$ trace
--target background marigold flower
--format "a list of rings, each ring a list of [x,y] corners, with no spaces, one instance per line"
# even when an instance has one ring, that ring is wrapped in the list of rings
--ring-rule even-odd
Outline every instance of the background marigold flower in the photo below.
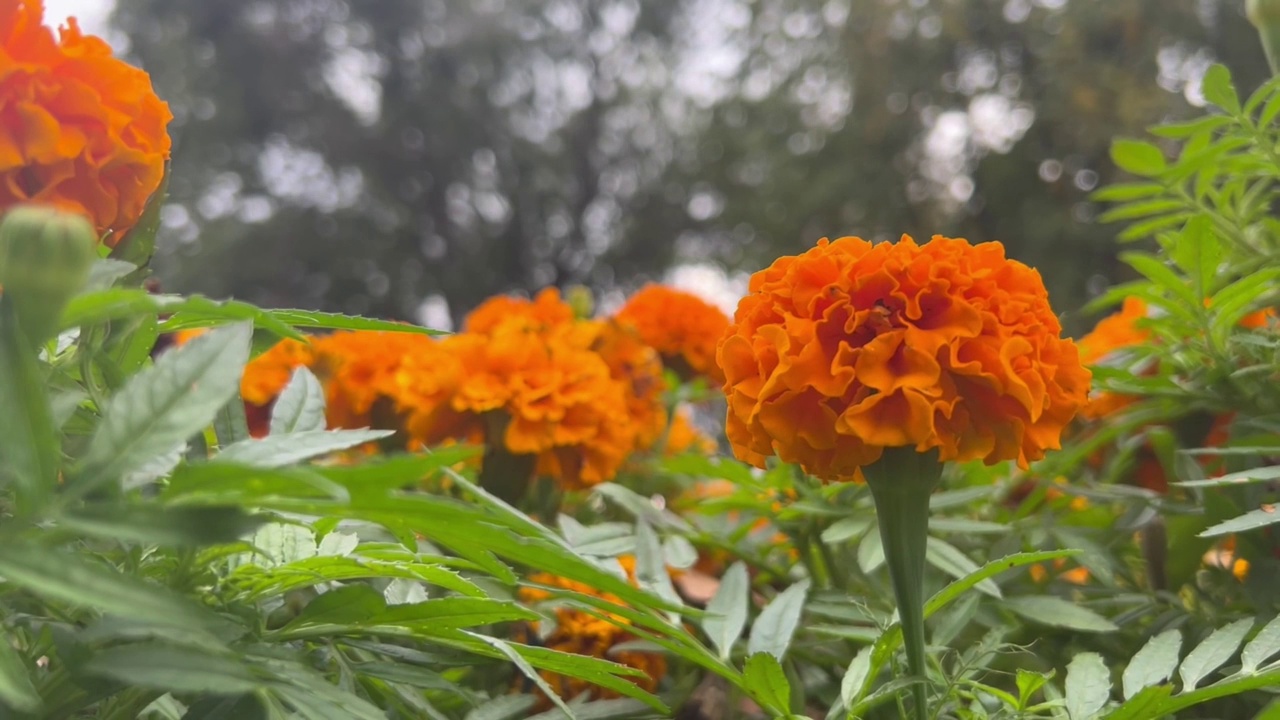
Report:
[[[1038,272],[1006,257],[1000,243],[969,244],[966,240],[937,237],[921,246],[905,235],[899,242],[874,245],[857,237],[826,241],[798,256],[784,257],[755,275],[718,350],[728,400],[727,435],[739,458],[758,465],[773,454],[823,479],[853,479],[859,468],[877,460],[886,447],[910,447],[920,452],[938,448],[941,460],[1016,460],[1023,466],[1060,446],[1060,433],[1086,399],[1090,377],[1072,340],[1064,339]]]
[[[44,24],[43,0],[5,0],[0,3],[0,210],[21,202],[45,203],[84,213],[112,247],[133,226],[161,182],[171,143],[166,127],[172,116],[166,104],[155,95],[148,74],[113,57],[109,46],[99,38],[82,34],[73,18],[60,30],[58,38]]]
[[[608,619],[575,608],[559,607],[554,610],[556,628],[540,642],[546,647],[569,653],[606,659],[641,670],[647,676],[631,679],[635,684],[653,693],[666,673],[666,660],[661,654],[629,650],[615,651],[616,646],[639,639],[627,631],[630,622],[618,615],[609,615]],[[541,675],[561,697],[572,698],[587,692],[591,699],[619,698],[616,692],[590,684],[586,681],[543,671]],[[529,577],[530,583],[569,590],[601,598],[620,605],[625,605],[621,598],[595,589],[590,586],[546,573],[538,573]],[[552,593],[539,588],[525,586],[518,589],[519,598],[525,603],[536,603],[548,600]],[[634,556],[624,556],[617,559],[630,582],[636,584]],[[537,634],[539,623],[531,623],[531,634]],[[550,707],[545,701],[542,708]]]
[[[313,368],[326,387],[326,412],[330,427],[352,428],[397,426],[396,414],[402,409],[398,397],[404,386],[399,375],[400,366],[413,355],[432,353],[436,341],[429,336],[407,332],[342,331],[313,339],[312,344],[315,355]],[[378,400],[385,400],[384,405],[378,408],[390,413],[392,417],[374,417]]]
[[[669,367],[685,378],[700,375],[706,376],[717,383],[723,383],[723,377],[716,363],[716,343],[729,325],[729,318],[718,308],[692,294],[662,285],[650,284],[633,294],[616,315],[618,321],[634,326],[643,341],[656,349]]]
[[[245,369],[241,384],[241,396],[245,402],[260,406],[270,405],[287,385],[296,369],[303,366],[309,366],[315,361],[315,354],[310,344],[290,339],[284,339],[252,360]]]
[[[633,328],[611,320],[585,323],[594,335],[588,348],[601,357],[609,368],[611,377],[623,385],[630,419],[636,430],[636,449],[648,449],[660,438],[667,425],[667,412],[662,398],[666,387],[663,377],[662,360],[654,349],[642,341]]]
[[[505,420],[501,443],[512,455],[536,455],[538,474],[553,477],[568,489],[579,489],[611,479],[634,447],[636,431],[628,413],[626,393],[622,384],[614,380],[602,357],[557,334],[542,332],[525,318],[515,316],[486,335],[466,333],[447,338],[440,344],[455,356],[465,371],[450,401],[451,409],[468,418],[476,432],[489,433],[488,413],[499,413]]]
[[[464,332],[489,334],[502,324],[517,317],[524,319],[540,330],[547,330],[571,323],[576,319],[573,307],[562,299],[558,289],[551,287],[542,290],[531,300],[518,297],[503,295],[490,298],[474,309],[467,317],[464,324]]]

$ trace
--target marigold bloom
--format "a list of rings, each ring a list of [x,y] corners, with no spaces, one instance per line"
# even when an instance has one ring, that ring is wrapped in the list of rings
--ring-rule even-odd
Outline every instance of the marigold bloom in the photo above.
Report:
[[[897,243],[872,244],[859,238],[825,239],[800,256],[783,257],[750,278],[750,294],[739,303],[733,324],[719,344],[718,360],[725,373],[728,400],[727,435],[738,457],[761,467],[768,454],[802,466],[807,472],[827,480],[851,480],[888,447],[912,447],[921,452],[938,448],[941,460],[1016,460],[1023,466],[1060,446],[1060,433],[1086,399],[1090,375],[1081,365],[1074,342],[1064,339],[1038,272],[1007,258],[999,242],[972,246],[966,240],[937,237],[922,246],[905,236]]]
[[[492,297],[471,311],[465,320],[464,332],[488,334],[505,322],[517,317],[525,319],[532,326],[543,331],[572,323],[576,317],[573,307],[562,299],[559,290],[553,287],[543,289],[532,300],[506,295]]]
[[[650,284],[635,293],[617,313],[618,321],[635,326],[643,341],[655,348],[662,356],[665,363],[683,377],[703,375],[718,383],[723,383],[723,377],[716,363],[716,343],[729,325],[729,318],[718,308],[692,294],[662,285]]]
[[[667,424],[667,412],[663,400],[665,386],[662,362],[656,351],[641,340],[633,328],[611,320],[581,323],[591,336],[589,349],[601,357],[609,368],[611,378],[622,385],[625,392],[627,410],[636,432],[636,449],[648,449],[659,439]]]
[[[717,447],[715,440],[704,433],[694,425],[687,407],[680,407],[676,411],[668,429],[664,449],[668,457],[692,452],[708,456],[715,454]]]
[[[452,410],[468,418],[473,431],[488,438],[490,412],[506,417],[501,442],[514,455],[537,455],[537,473],[558,479],[567,489],[579,489],[611,479],[635,445],[636,430],[628,414],[627,398],[623,385],[612,378],[609,367],[600,356],[557,335],[546,333],[526,318],[516,317],[497,326],[489,335],[466,333],[446,338],[441,345],[455,355],[465,372],[449,402]]]
[[[611,660],[640,670],[647,675],[643,678],[630,678],[636,685],[653,693],[666,671],[666,661],[662,655],[629,650],[613,651],[615,646],[638,639],[626,630],[630,623],[625,618],[610,614],[606,618],[574,608],[560,607],[555,609],[556,629],[541,642],[547,647],[565,652]],[[589,691],[591,699],[619,698],[617,692],[592,685],[586,681],[567,677],[542,670],[541,675],[561,697],[572,698]],[[545,573],[537,573],[528,578],[531,583],[565,589],[600,598],[621,605],[626,604],[617,596],[599,591],[587,585]],[[527,603],[537,603],[550,599],[551,593],[540,588],[521,587],[518,592],[520,600]],[[636,584],[634,556],[623,556],[618,559],[632,585]],[[539,623],[532,623],[532,629],[536,633]]]
[[[376,404],[385,398],[387,411],[395,413],[402,408],[396,399],[404,386],[399,375],[400,366],[411,356],[432,353],[436,341],[429,336],[408,332],[342,331],[312,340],[315,356],[314,369],[326,386],[326,412],[330,426],[348,428],[387,427],[392,418],[374,417]]]
[[[110,48],[102,39],[82,34],[74,18],[60,29],[58,37],[44,25],[43,0],[0,0],[0,209],[24,202],[47,203],[85,214],[112,247],[137,221],[162,179],[171,144],[166,127],[172,116],[166,104],[155,95],[148,74],[113,57]]]
[[[255,358],[246,366],[241,384],[241,396],[245,402],[260,406],[266,406],[273,402],[287,385],[296,369],[302,366],[309,366],[315,361],[315,353],[310,344],[286,338]]]
[[[1149,317],[1148,303],[1137,297],[1131,296],[1125,299],[1120,311],[1100,320],[1093,330],[1079,341],[1081,363],[1091,366],[1115,362],[1125,351],[1149,341],[1152,335],[1151,331],[1139,322]],[[1121,410],[1136,401],[1136,397],[1110,392],[1101,392],[1093,395],[1081,413],[1085,418],[1094,419],[1108,416]]]

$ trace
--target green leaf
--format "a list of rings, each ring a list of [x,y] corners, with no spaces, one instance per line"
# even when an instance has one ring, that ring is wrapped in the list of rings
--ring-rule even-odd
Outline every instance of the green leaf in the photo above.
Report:
[[[432,335],[446,335],[446,332],[398,322],[373,319],[364,317],[295,309],[275,309],[261,311],[281,323],[295,328],[308,329],[350,330],[410,333]]]
[[[836,521],[822,532],[821,537],[822,542],[829,544],[838,544],[862,536],[871,526],[871,519],[858,517],[847,517]]]
[[[1260,508],[1240,516],[1214,525],[1200,533],[1198,537],[1214,537],[1242,532],[1272,525],[1280,522],[1280,514],[1276,505],[1270,504],[1263,504]]]
[[[1280,615],[1273,619],[1246,644],[1241,654],[1242,672],[1249,673],[1254,672],[1261,664],[1280,652]]]
[[[176,446],[211,423],[219,410],[238,390],[241,373],[248,358],[251,326],[243,324],[206,334],[160,357],[153,366],[135,375],[122,390],[110,399],[103,411],[103,419],[93,437],[77,480],[90,486],[114,480]]]
[[[1168,167],[1163,154],[1158,147],[1148,142],[1126,139],[1118,139],[1112,142],[1110,153],[1113,160],[1118,167],[1134,175],[1146,177],[1153,177],[1159,175]]]
[[[320,430],[299,432],[285,435],[273,435],[263,438],[250,438],[223,448],[215,458],[220,462],[230,462],[267,469],[279,468],[379,440],[391,436],[395,432],[390,430]]]
[[[507,695],[497,697],[469,711],[463,720],[521,720],[528,717],[528,712],[538,700],[534,695]]]
[[[1126,203],[1105,212],[1098,218],[1098,222],[1108,223],[1167,214],[1184,210],[1186,206],[1182,200],[1157,198],[1138,202]]]
[[[1016,684],[1019,691],[1019,698],[1018,709],[1026,708],[1034,694],[1043,687],[1054,674],[1052,670],[1047,673],[1034,672],[1019,668],[1016,677]]]
[[[744,675],[748,690],[753,698],[763,706],[777,714],[785,716],[790,714],[791,698],[791,687],[783,670],[775,656],[765,652],[750,654],[745,662]]]
[[[306,367],[299,367],[294,370],[292,377],[273,405],[270,423],[270,435],[276,435],[325,430],[326,426],[324,390],[316,376]]]
[[[1109,620],[1093,611],[1060,598],[1049,596],[1029,596],[1005,599],[1002,604],[1017,614],[1031,621],[1049,626],[1066,628],[1083,632],[1116,632],[1120,629]]]
[[[1122,682],[1124,698],[1126,702],[1136,696],[1140,691],[1168,680],[1173,674],[1178,664],[1182,642],[1181,633],[1176,629],[1171,629],[1151,638],[1130,661],[1123,673]]]
[[[1231,119],[1225,116],[1216,114],[1204,116],[1187,122],[1163,124],[1151,127],[1149,131],[1153,134],[1162,137],[1174,139],[1183,139],[1202,132],[1214,130],[1232,123]]]
[[[1110,185],[1093,192],[1088,198],[1095,202],[1125,202],[1149,198],[1160,195],[1165,192],[1165,188],[1157,183],[1142,182],[1138,183],[1119,183]]]
[[[119,505],[89,505],[63,514],[57,522],[60,526],[77,533],[110,540],[129,541],[145,544],[175,546],[197,546],[234,542],[260,524],[262,520],[237,507],[171,507],[155,504],[123,504]]]
[[[470,636],[495,648],[510,660],[524,676],[533,681],[546,697],[550,699],[571,720],[576,720],[576,716],[564,701],[529,662],[526,658],[522,655],[510,644],[502,640],[470,632]]]
[[[164,498],[173,503],[225,505],[262,503],[265,498],[331,498],[340,502],[347,502],[351,496],[344,486],[332,480],[318,468],[291,468],[269,469],[215,461],[179,465],[174,471],[164,491]]]
[[[29,345],[17,324],[13,305],[0,294],[0,489],[15,481],[25,502],[19,506],[19,511],[30,512],[51,493],[58,476],[60,448],[46,389],[46,383],[36,358],[36,350]]]
[[[636,523],[636,576],[641,586],[652,589],[661,597],[678,606],[683,602],[672,583],[670,573],[667,569],[661,545],[655,532],[649,524],[641,520]]]
[[[1183,487],[1219,487],[1262,482],[1280,479],[1280,465],[1265,467],[1235,472],[1204,480],[1178,482],[1174,484]],[[1205,449],[1205,452],[1197,454],[1229,454],[1229,449]],[[1271,454],[1275,452],[1276,448],[1266,448],[1264,454]]]
[[[878,529],[874,529],[863,536],[858,545],[856,557],[859,568],[864,575],[869,575],[885,563],[886,558],[882,540]]]
[[[123,617],[182,627],[202,625],[209,619],[205,612],[185,599],[172,594],[165,588],[133,578],[79,556],[55,551],[28,544],[9,542],[0,547],[0,577],[17,587],[22,587],[42,597],[80,607],[90,607]]]
[[[89,277],[84,289],[85,293],[109,289],[118,281],[138,269],[137,265],[125,261],[107,258],[103,258],[96,261],[91,268]]]
[[[1197,307],[1199,303],[1193,290],[1185,278],[1179,276],[1159,259],[1155,257],[1141,253],[1122,253],[1119,258],[1159,286],[1167,290],[1192,307]]]
[[[930,531],[936,532],[968,535],[973,534],[1002,534],[1009,533],[1011,528],[1008,524],[962,518],[935,517],[930,519],[929,524]]]
[[[237,695],[253,692],[265,684],[242,662],[205,651],[154,643],[139,643],[108,648],[97,653],[84,664],[83,671],[89,674],[113,679],[128,685],[175,692],[203,693]]]
[[[238,391],[218,412],[214,421],[214,433],[219,447],[225,448],[237,443],[244,442],[250,439],[251,435],[247,423],[247,417],[244,402]]]
[[[1183,682],[1183,693],[1193,690],[1202,679],[1228,661],[1233,656],[1254,623],[1253,618],[1246,618],[1216,630],[1204,641],[1189,653],[1183,662],[1179,671],[1179,675]]]
[[[1229,71],[1223,64],[1214,64],[1205,73],[1202,85],[1202,93],[1207,101],[1221,108],[1231,115],[1239,115],[1241,111],[1240,102]]]
[[[1068,665],[1065,683],[1065,697],[1068,714],[1071,720],[1089,720],[1097,715],[1109,700],[1111,687],[1110,672],[1099,654],[1089,652],[1076,655]]]
[[[977,571],[980,567],[961,551],[948,543],[937,538],[929,537],[927,542],[926,553],[927,562],[947,574],[957,579],[963,578]],[[983,580],[976,585],[977,589],[996,598],[1002,597],[999,587],[990,580]]]
[[[768,653],[781,661],[785,654],[798,625],[810,584],[807,578],[792,585],[775,597],[761,612],[754,623],[748,641],[748,654],[752,655],[762,652]]]
[[[841,685],[840,698],[841,707],[846,710],[862,699],[864,687],[868,678],[874,647],[869,646],[861,649],[851,661],[842,679]]]
[[[1104,716],[1106,720],[1148,720],[1165,717],[1166,713],[1160,712],[1160,708],[1172,693],[1173,684],[1163,684],[1146,688],[1127,701],[1120,707]]]
[[[0,706],[8,706],[10,709],[25,713],[35,713],[39,711],[42,704],[40,696],[31,680],[26,663],[6,638],[0,638]]]
[[[720,586],[705,608],[707,613],[702,622],[703,629],[719,653],[721,658],[727,660],[735,643],[740,637],[745,627],[749,608],[750,579],[745,564],[739,561],[730,566],[722,576]]]

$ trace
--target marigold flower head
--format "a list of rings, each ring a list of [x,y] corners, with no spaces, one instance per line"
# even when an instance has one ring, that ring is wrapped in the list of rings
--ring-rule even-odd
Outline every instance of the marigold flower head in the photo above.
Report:
[[[761,467],[768,454],[802,466],[808,472],[824,480],[851,480],[888,447],[912,447],[922,452],[938,448],[941,460],[1016,460],[1023,466],[1059,446],[1061,432],[1087,398],[1090,373],[1081,366],[1075,343],[1063,338],[1039,273],[1006,257],[1000,243],[969,244],[966,240],[937,237],[922,246],[905,236],[897,243],[873,244],[858,238],[825,239],[800,256],[784,257],[751,277],[748,296],[740,302],[732,325],[719,344],[718,360],[725,373],[728,400],[727,435],[738,457]]]
[[[1140,322],[1151,316],[1147,303],[1138,297],[1131,296],[1125,299],[1120,311],[1100,320],[1095,328],[1079,341],[1081,362],[1087,365],[1097,365],[1113,362],[1127,350],[1151,340],[1152,332]],[[1085,418],[1094,419],[1108,416],[1133,403],[1137,399],[1131,396],[1107,392],[1095,393],[1081,413]]]
[[[388,409],[394,412],[400,409],[396,399],[403,386],[398,374],[401,365],[408,357],[432,352],[435,340],[428,336],[412,332],[341,331],[312,340],[315,356],[314,369],[326,386],[326,414],[332,427],[354,428],[386,425],[386,418],[373,418],[375,406],[381,398],[388,402]]]
[[[573,307],[562,299],[559,290],[555,288],[545,288],[532,299],[503,295],[492,297],[474,309],[467,317],[464,323],[464,332],[487,334],[515,318],[521,318],[538,330],[544,331],[572,323],[576,317]]]
[[[43,0],[0,0],[0,209],[24,202],[48,203],[85,214],[112,247],[138,220],[147,202],[161,182],[171,143],[166,127],[172,116],[166,104],[156,96],[147,73],[113,57],[109,46],[99,38],[82,34],[74,18],[61,28],[57,38],[44,24]]]
[[[488,432],[487,413],[500,412],[506,419],[501,442],[514,455],[537,455],[537,473],[555,478],[568,489],[579,489],[611,479],[634,446],[636,431],[628,413],[627,398],[623,385],[615,381],[601,356],[555,334],[547,334],[518,316],[495,327],[489,335],[465,333],[441,341],[466,370],[450,400],[452,410],[469,417],[473,427]]]
[[[625,618],[612,614],[602,617],[576,608],[560,607],[555,609],[556,628],[542,642],[546,647],[570,653],[606,659],[641,670],[647,677],[631,679],[635,684],[652,693],[666,672],[666,661],[662,655],[630,650],[614,651],[615,646],[638,639],[626,630],[630,623]],[[617,692],[595,686],[585,681],[543,671],[541,675],[561,697],[572,698],[586,692],[593,699],[619,698]],[[626,604],[617,596],[599,591],[587,585],[546,573],[537,573],[528,578],[531,583],[564,589],[601,598],[620,605]],[[525,603],[541,602],[551,598],[551,593],[540,588],[525,586],[518,591],[519,597]],[[634,556],[623,556],[618,559],[630,582],[636,584]],[[532,630],[536,633],[539,624],[532,622]]]
[[[683,377],[705,376],[717,383],[723,383],[723,377],[716,363],[716,343],[729,325],[729,318],[718,308],[692,294],[666,286],[650,284],[637,291],[619,311],[616,316],[619,321],[634,326],[643,341],[655,348],[662,356],[665,363]]]
[[[315,353],[309,344],[286,338],[255,358],[246,366],[241,385],[241,396],[245,402],[260,406],[270,405],[285,388],[298,367],[308,366],[314,361]]]
[[[630,421],[636,427],[636,449],[648,449],[659,439],[667,424],[667,413],[663,400],[664,385],[662,361],[655,350],[640,339],[634,329],[611,320],[582,323],[593,333],[589,349],[601,357],[609,368],[611,377],[623,386]]]

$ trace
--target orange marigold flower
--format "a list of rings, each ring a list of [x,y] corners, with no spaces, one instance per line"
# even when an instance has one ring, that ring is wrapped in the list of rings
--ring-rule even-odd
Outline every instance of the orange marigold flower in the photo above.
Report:
[[[672,456],[694,452],[704,455],[713,455],[717,448],[715,440],[708,436],[695,426],[690,416],[688,408],[683,406],[678,408],[668,429],[664,451],[668,456]]]
[[[636,449],[648,449],[660,438],[667,424],[667,412],[663,401],[664,383],[662,362],[656,351],[642,341],[634,329],[611,320],[582,323],[595,334],[588,347],[603,359],[609,368],[611,377],[622,385],[626,393],[626,404],[631,420],[636,430]]]
[[[666,672],[666,661],[662,655],[631,650],[614,651],[615,646],[638,639],[626,630],[631,623],[620,616],[608,614],[606,618],[574,608],[559,607],[554,610],[556,628],[542,642],[546,647],[570,653],[606,659],[641,670],[646,677],[632,679],[635,684],[652,693]],[[567,677],[541,670],[541,675],[562,698],[573,698],[588,692],[591,699],[619,698],[617,692],[592,685],[586,681]],[[528,578],[531,583],[570,590],[621,605],[626,604],[616,596],[598,591],[590,586],[546,573],[537,573]],[[528,586],[519,588],[518,594],[523,603],[537,603],[549,599],[552,594],[545,590]],[[634,556],[623,556],[618,559],[630,582],[636,584]],[[536,634],[539,624],[533,623],[531,629]]]
[[[312,340],[315,356],[314,368],[326,387],[326,412],[330,426],[346,428],[377,427],[393,427],[399,425],[395,415],[401,408],[396,399],[403,386],[398,371],[407,357],[431,352],[436,341],[427,335],[409,332],[343,331]],[[390,413],[393,417],[383,417],[375,410]],[[378,406],[379,400],[385,400],[384,405]]]
[[[291,339],[285,339],[255,358],[246,366],[241,385],[241,395],[245,402],[260,406],[269,405],[287,385],[297,367],[308,366],[314,361],[315,355],[311,345]]]
[[[573,307],[562,299],[559,290],[555,288],[544,288],[532,300],[506,295],[492,297],[474,309],[467,317],[464,324],[464,332],[488,334],[494,331],[498,326],[516,317],[523,318],[533,326],[541,330],[547,330],[572,323],[576,317]]]
[[[1127,350],[1150,340],[1152,334],[1150,330],[1139,323],[1149,317],[1149,310],[1146,302],[1137,297],[1131,296],[1125,299],[1120,311],[1100,320],[1095,328],[1079,341],[1081,363],[1088,365],[1098,365],[1113,362]],[[1081,412],[1084,417],[1094,419],[1108,416],[1133,403],[1137,398],[1117,393],[1103,392],[1095,394]]]
[[[683,377],[706,376],[717,383],[723,383],[723,376],[716,364],[716,342],[729,326],[729,318],[718,308],[692,294],[666,286],[650,284],[635,293],[617,313],[617,319],[636,328],[642,340],[658,350],[667,365]]]
[[[147,202],[160,185],[171,142],[166,127],[172,116],[167,105],[156,96],[147,73],[113,57],[109,46],[100,38],[83,35],[73,17],[56,36],[44,24],[43,0],[0,0],[0,209],[22,202],[46,203],[84,213],[112,246],[137,222]]]
[[[469,418],[473,432],[483,434],[491,443],[489,414],[498,412],[504,419],[501,442],[512,455],[537,455],[537,473],[558,479],[567,489],[580,489],[611,479],[634,447],[636,431],[628,413],[627,398],[623,385],[615,381],[601,356],[553,334],[545,333],[525,318],[516,317],[495,327],[490,335],[463,333],[441,341],[466,371],[450,401],[452,410]]]
[[[739,303],[733,324],[719,344],[718,360],[725,373],[728,400],[727,435],[738,457],[759,466],[772,454],[826,480],[852,479],[887,447],[938,448],[941,460],[1017,460],[1022,467],[1060,445],[1061,432],[1087,398],[1090,374],[1080,363],[1074,342],[1064,339],[1038,272],[1006,257],[1000,243],[969,244],[966,240],[937,237],[922,246],[905,236],[897,243],[874,244],[858,238],[825,239],[800,256],[783,257],[750,278],[750,294]]]

